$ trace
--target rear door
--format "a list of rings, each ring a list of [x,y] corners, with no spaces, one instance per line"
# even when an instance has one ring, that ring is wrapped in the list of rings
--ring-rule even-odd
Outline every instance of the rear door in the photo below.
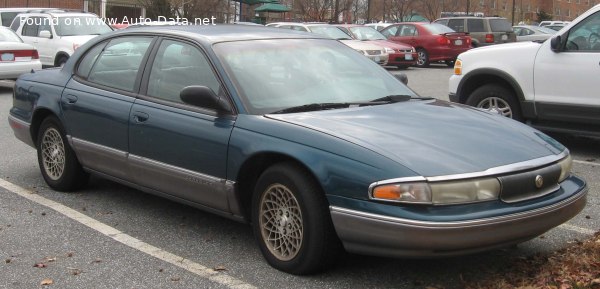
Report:
[[[153,37],[122,37],[103,42],[90,49],[77,65],[76,74],[68,83],[61,98],[61,105],[64,115],[67,133],[72,139],[73,146],[76,151],[80,161],[84,166],[120,179],[128,179],[127,161],[128,143],[128,123],[130,111],[139,87],[141,76],[139,72],[143,66],[153,39]]]
[[[131,111],[129,131],[130,154],[129,159],[137,183],[172,196],[197,203],[222,211],[229,211],[227,195],[232,191],[232,184],[226,180],[226,167],[228,143],[235,120],[234,115],[222,115],[213,110],[194,106],[184,103],[179,96],[181,90],[187,86],[196,85],[207,86],[222,97],[226,96],[218,77],[204,52],[192,43],[174,39],[163,39],[156,50],[154,60],[145,72],[143,88]]]

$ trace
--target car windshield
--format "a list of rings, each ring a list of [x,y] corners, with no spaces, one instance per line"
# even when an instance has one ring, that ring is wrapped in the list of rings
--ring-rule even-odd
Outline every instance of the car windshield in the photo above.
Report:
[[[493,32],[513,32],[512,27],[510,22],[509,22],[505,19],[489,19],[489,24],[492,31]]]
[[[379,65],[341,43],[324,39],[278,39],[276,40],[261,40],[217,43],[214,48],[225,69],[235,85],[247,111],[251,114],[262,114],[276,112],[287,108],[316,103],[334,103],[367,102],[393,95],[402,95],[417,96],[412,91]]]
[[[456,31],[444,25],[443,25],[436,23],[431,23],[429,24],[422,24],[423,27],[432,34],[438,34],[451,33],[456,32]]]
[[[349,40],[352,38],[338,28],[334,26],[328,26],[322,25],[324,26],[311,26],[310,29],[311,32],[319,34],[333,39],[340,40]]]
[[[107,24],[102,21],[102,19],[95,16],[70,16],[68,17],[59,17],[57,23],[56,29],[56,33],[60,36],[94,35],[98,35],[106,33],[112,31],[112,30]]]
[[[11,30],[4,28],[0,28],[0,42],[23,42],[19,36]]]
[[[356,38],[356,39],[361,40],[387,40],[387,38],[382,34],[378,31],[371,27],[362,26],[360,27],[350,27],[349,29]]]

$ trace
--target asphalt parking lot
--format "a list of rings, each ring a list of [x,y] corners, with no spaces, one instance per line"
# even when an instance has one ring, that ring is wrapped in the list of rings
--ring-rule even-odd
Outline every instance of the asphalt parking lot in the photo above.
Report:
[[[103,179],[93,177],[86,189],[75,193],[61,193],[48,189],[40,174],[34,149],[26,146],[15,138],[6,120],[12,103],[9,81],[0,90],[0,142],[3,152],[0,156],[0,288],[424,288],[430,286],[461,289],[463,282],[476,281],[487,274],[505,267],[512,258],[553,251],[588,237],[600,228],[600,140],[578,136],[550,134],[569,148],[574,158],[573,172],[583,177],[589,183],[588,204],[582,213],[567,223],[537,238],[514,247],[467,256],[428,260],[388,259],[345,254],[336,267],[324,274],[300,277],[279,272],[265,263],[254,241],[250,227],[186,206],[143,193]],[[443,65],[433,65],[426,69],[390,70],[391,73],[407,73],[409,80],[409,86],[421,95],[447,100],[447,80],[453,70]]]

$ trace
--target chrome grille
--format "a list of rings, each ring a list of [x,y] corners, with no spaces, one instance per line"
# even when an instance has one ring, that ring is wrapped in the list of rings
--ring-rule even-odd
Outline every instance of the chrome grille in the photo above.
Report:
[[[380,50],[366,50],[366,53],[369,55],[378,55],[382,54]]]

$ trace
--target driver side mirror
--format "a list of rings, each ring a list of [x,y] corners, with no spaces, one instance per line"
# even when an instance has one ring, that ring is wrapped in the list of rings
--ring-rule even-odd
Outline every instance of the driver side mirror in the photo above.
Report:
[[[230,112],[231,108],[229,104],[214,93],[212,89],[205,86],[198,86],[194,85],[185,87],[180,93],[180,98],[184,103],[204,108],[216,110],[218,112]]]
[[[562,39],[561,35],[557,35],[557,36],[551,38],[550,42],[551,40],[550,46],[552,51],[557,53],[561,51],[562,49]]]
[[[42,38],[52,39],[52,35],[50,31],[46,30],[43,30],[39,32],[38,36]]]

